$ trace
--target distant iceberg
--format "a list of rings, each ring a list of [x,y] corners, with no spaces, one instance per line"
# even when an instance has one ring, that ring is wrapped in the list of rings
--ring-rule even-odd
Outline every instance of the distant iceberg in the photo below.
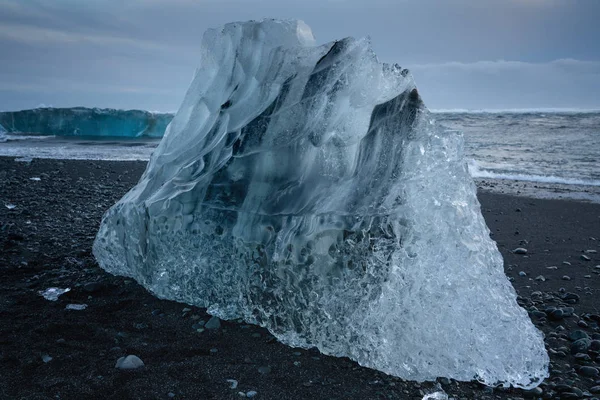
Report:
[[[139,110],[125,110],[76,107],[72,108],[45,108],[8,112],[0,112],[0,125],[10,133],[23,133],[43,135],[70,136],[126,137],[162,137],[173,116],[169,113],[155,113]],[[0,132],[0,138],[4,135]]]

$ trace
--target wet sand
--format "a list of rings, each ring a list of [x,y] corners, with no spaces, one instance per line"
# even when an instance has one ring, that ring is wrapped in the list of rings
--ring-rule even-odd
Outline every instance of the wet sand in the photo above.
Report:
[[[540,386],[541,392],[486,388],[476,382],[466,383],[447,381],[421,383],[406,381],[360,366],[347,359],[324,356],[313,350],[294,349],[278,343],[266,330],[234,321],[221,321],[221,328],[199,332],[191,326],[210,318],[203,309],[157,299],[132,280],[111,276],[99,268],[90,251],[102,214],[136,183],[145,167],[145,162],[67,161],[33,159],[31,163],[15,162],[13,158],[0,157],[0,399],[236,399],[255,390],[257,399],[420,399],[439,385],[455,399],[590,398],[600,384],[600,376],[593,376],[600,363],[600,349],[592,339],[600,339],[600,256],[593,251],[600,251],[600,204],[521,197],[492,193],[482,184],[479,194],[483,214],[505,260],[505,270],[536,325],[544,332],[552,363],[551,377]],[[140,357],[146,366],[133,372],[114,369],[117,358],[130,354]],[[579,354],[573,353],[574,341],[568,336],[579,329],[590,338],[590,346]],[[46,300],[37,293],[49,287],[71,288],[55,302]],[[88,304],[85,310],[65,310],[66,304]],[[518,246],[528,249],[527,255],[511,253]],[[548,306],[564,310],[562,318],[556,316]],[[233,390],[228,379],[237,380],[238,386]]]

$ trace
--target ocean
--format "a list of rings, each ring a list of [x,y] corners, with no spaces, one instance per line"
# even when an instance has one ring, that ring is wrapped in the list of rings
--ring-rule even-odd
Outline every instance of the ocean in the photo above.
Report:
[[[526,111],[483,111],[473,112],[457,111],[431,112],[438,123],[451,129],[464,132],[465,153],[471,175],[479,182],[485,182],[489,188],[504,192],[519,194],[523,192],[541,197],[564,197],[600,202],[600,111],[571,111],[530,110]],[[147,160],[161,139],[147,137],[127,138],[86,136],[26,135],[18,133],[8,133],[0,137],[0,155],[21,158],[89,159],[100,160]]]

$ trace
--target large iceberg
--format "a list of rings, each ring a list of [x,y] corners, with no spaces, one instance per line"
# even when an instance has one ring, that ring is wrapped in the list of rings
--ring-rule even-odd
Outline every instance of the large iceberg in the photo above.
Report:
[[[437,127],[422,102],[410,73],[398,66],[379,63],[367,39],[348,38],[316,47],[310,28],[302,22],[267,20],[258,22],[232,23],[206,32],[202,41],[202,62],[181,106],[137,185],[105,214],[93,248],[99,264],[110,273],[132,277],[157,296],[208,308],[208,312],[225,319],[239,318],[266,327],[282,342],[296,347],[316,347],[325,354],[348,357],[362,364],[406,379],[432,380],[439,376],[531,388],[548,375],[548,358],[541,333],[533,326],[503,271],[503,260],[489,235],[463,155],[462,135]]]
[[[162,137],[173,116],[168,113],[156,113],[138,110],[122,110],[78,107],[70,108],[53,108],[49,107],[26,110],[0,112],[0,123],[10,132],[36,134],[41,135],[74,136],[123,137]]]

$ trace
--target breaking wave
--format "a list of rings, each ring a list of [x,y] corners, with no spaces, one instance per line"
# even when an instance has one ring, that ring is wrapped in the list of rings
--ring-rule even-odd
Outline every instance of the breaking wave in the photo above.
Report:
[[[568,178],[553,176],[533,175],[517,173],[507,173],[495,172],[488,169],[481,168],[475,160],[470,160],[468,166],[469,173],[474,178],[502,179],[507,180],[521,181],[545,183],[556,184],[573,185],[596,186],[600,186],[600,180],[587,180],[572,178]]]

